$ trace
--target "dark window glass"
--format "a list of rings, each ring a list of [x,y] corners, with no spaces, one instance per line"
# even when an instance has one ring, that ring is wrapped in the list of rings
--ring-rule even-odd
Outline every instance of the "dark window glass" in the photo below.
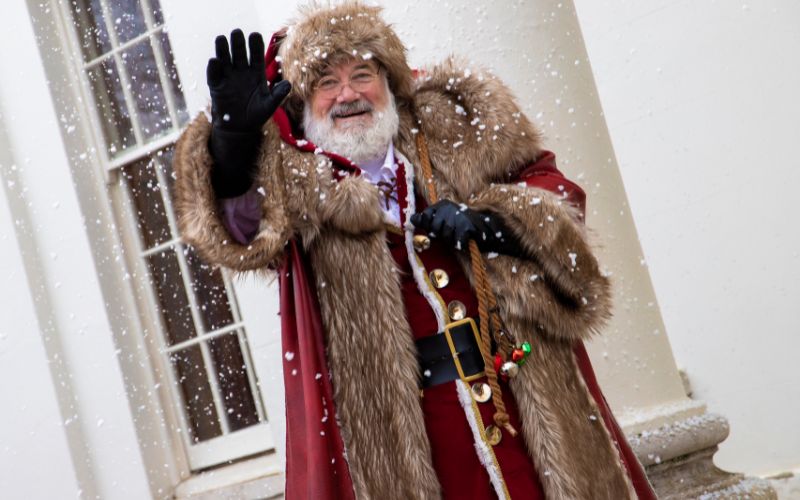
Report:
[[[150,10],[152,11],[156,25],[160,25],[164,24],[164,20],[162,10],[161,12],[160,4],[158,0],[149,0],[148,2],[150,6]]]
[[[252,393],[249,389],[249,382],[238,336],[234,333],[216,337],[208,342],[212,357],[229,427],[232,432],[258,423],[259,421],[254,399]]]
[[[111,44],[106,26],[101,9],[99,0],[71,0],[73,17],[75,24],[78,41],[85,61],[90,61],[111,50]]]
[[[96,107],[99,111],[102,129],[110,155],[114,157],[129,147],[135,144],[135,139],[129,114],[126,106],[123,92],[117,68],[113,59],[107,59],[101,63],[93,66],[86,72],[95,97]]]
[[[174,153],[174,148],[172,145],[157,152],[154,159],[158,162],[158,167],[164,175],[167,186],[167,196],[171,199],[173,199],[175,177],[175,173],[172,168],[172,164]]]
[[[170,249],[147,257],[148,265],[167,337],[167,341],[171,346],[195,337],[195,329],[191,315],[190,307],[181,276],[179,264],[174,251]]]
[[[119,44],[124,43],[147,31],[146,24],[139,0],[109,0],[108,5],[111,11],[111,20],[118,37]]]
[[[178,75],[170,42],[167,34],[162,32],[158,36],[158,43],[160,44],[162,52],[168,72],[168,77],[170,84],[169,90],[172,94],[175,104],[179,125],[185,124],[188,120],[189,116],[183,94],[181,82]]]
[[[195,252],[191,247],[187,247],[185,252],[191,272],[192,287],[197,299],[206,332],[215,330],[234,322],[231,312],[225,285],[220,270],[202,262]]]
[[[183,399],[191,431],[191,437],[194,442],[204,441],[221,435],[222,431],[218,420],[211,390],[200,347],[195,345],[171,354],[170,359],[175,369],[178,383]]]
[[[136,44],[122,53],[122,57],[130,82],[130,88],[135,104],[137,117],[145,140],[157,137],[171,130],[172,124],[161,84],[158,68],[150,41],[149,39]]]
[[[170,240],[171,235],[161,191],[155,170],[156,166],[155,162],[149,158],[145,159],[127,166],[122,170],[125,181],[134,202],[134,207],[138,228],[145,248],[150,248]]]

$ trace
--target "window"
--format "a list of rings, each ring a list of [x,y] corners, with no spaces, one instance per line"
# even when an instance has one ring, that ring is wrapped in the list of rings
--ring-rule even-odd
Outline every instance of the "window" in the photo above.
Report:
[[[156,361],[169,378],[165,383],[180,420],[169,424],[177,426],[192,468],[202,468],[263,451],[271,445],[266,415],[250,356],[247,336],[228,275],[203,263],[192,248],[180,242],[171,201],[173,188],[172,145],[189,117],[158,0],[69,0],[64,13],[74,29],[75,54],[90,102],[86,103],[96,118],[97,138],[116,202],[115,212],[128,222],[126,230],[133,233],[133,248],[126,248],[130,273],[146,316],[154,318],[151,325],[158,333]]]

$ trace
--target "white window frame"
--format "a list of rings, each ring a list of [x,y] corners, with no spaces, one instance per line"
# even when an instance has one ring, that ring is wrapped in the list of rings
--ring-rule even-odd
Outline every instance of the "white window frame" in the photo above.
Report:
[[[275,444],[264,407],[265,391],[260,391],[253,372],[261,379],[263,367],[253,367],[247,372],[261,423],[226,435],[228,425],[217,387],[212,387],[223,435],[200,443],[192,442],[182,400],[168,356],[172,352],[193,343],[200,344],[210,384],[216,385],[216,379],[205,341],[216,336],[236,331],[245,361],[250,363],[251,349],[242,332],[244,325],[232,293],[232,281],[226,272],[223,276],[234,321],[221,329],[202,334],[202,322],[189,281],[189,267],[178,240],[174,238],[146,251],[137,230],[132,201],[119,170],[124,166],[146,157],[175,142],[181,131],[174,130],[144,144],[133,98],[125,83],[129,79],[119,52],[165,29],[155,24],[148,0],[140,0],[148,31],[120,45],[110,18],[107,0],[100,0],[118,72],[133,127],[136,144],[113,160],[106,149],[100,114],[94,106],[94,95],[85,71],[108,57],[108,53],[92,61],[84,62],[69,6],[56,0],[50,0],[50,7],[59,17],[64,29],[63,51],[73,56],[68,58],[74,67],[71,73],[78,76],[73,84],[93,137],[92,144],[87,148],[95,152],[108,188],[113,212],[118,223],[121,241],[128,251],[124,251],[130,285],[137,302],[137,310],[130,313],[140,316],[143,335],[156,332],[146,344],[151,347],[149,357],[156,379],[169,383],[155,383],[162,402],[174,409],[164,412],[167,425],[181,430],[171,434],[181,443],[190,469],[197,470],[249,456],[274,450]],[[158,316],[157,300],[154,289],[148,284],[149,271],[145,261],[147,256],[174,245],[191,309],[192,317],[199,334],[195,339],[175,346],[167,347]],[[178,115],[164,68],[165,60],[158,43],[152,46],[173,128],[178,124]],[[172,235],[178,234],[169,197],[163,196],[169,225]],[[162,191],[167,188],[161,169],[155,168]]]

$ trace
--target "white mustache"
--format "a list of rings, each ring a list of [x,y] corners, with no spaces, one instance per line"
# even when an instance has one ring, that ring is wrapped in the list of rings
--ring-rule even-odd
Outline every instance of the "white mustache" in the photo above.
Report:
[[[338,104],[333,107],[330,112],[329,115],[331,119],[341,117],[367,112],[373,111],[372,105],[368,102],[364,100]]]

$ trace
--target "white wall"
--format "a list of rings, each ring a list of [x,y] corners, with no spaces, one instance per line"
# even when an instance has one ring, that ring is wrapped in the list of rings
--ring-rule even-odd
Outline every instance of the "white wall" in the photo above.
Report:
[[[800,346],[800,233],[797,229],[796,189],[800,182],[800,158],[796,150],[800,142],[800,29],[800,4],[792,0],[772,0],[759,2],[685,1],[576,0],[575,2],[610,132],[677,363],[688,372],[696,397],[730,420],[732,434],[722,445],[715,462],[725,469],[761,474],[800,468],[800,364],[796,361]]]
[[[3,320],[0,330],[0,400],[3,406],[0,429],[0,490],[14,498],[29,498],[40,499],[64,496],[75,498],[79,489],[58,403],[57,388],[53,383],[47,355],[39,331],[39,325],[16,234],[22,221],[11,212],[7,192],[15,187],[8,184],[8,174],[15,165],[3,130],[0,125],[0,171],[3,175],[3,185],[0,189],[0,280],[0,316]],[[40,479],[42,469],[52,471],[45,482]]]
[[[49,6],[32,1],[40,11],[31,13],[23,0],[16,0],[3,6],[4,29],[0,30],[0,67],[4,68],[0,82],[2,168],[0,172],[6,193],[0,199],[0,225],[6,236],[1,240],[3,261],[4,296],[0,296],[4,333],[13,342],[0,353],[15,359],[0,359],[3,366],[0,376],[4,409],[0,418],[0,430],[14,437],[1,440],[4,451],[0,458],[3,498],[76,498],[79,490],[85,498],[133,499],[148,498],[150,494],[122,374],[101,291],[77,191],[59,130],[76,122],[76,117],[56,114],[31,21],[31,14],[42,14]],[[107,224],[103,213],[86,214],[86,224]],[[62,57],[59,47],[53,47],[48,56]],[[88,186],[77,186],[84,196],[91,192]],[[6,301],[5,293],[15,295]]]

